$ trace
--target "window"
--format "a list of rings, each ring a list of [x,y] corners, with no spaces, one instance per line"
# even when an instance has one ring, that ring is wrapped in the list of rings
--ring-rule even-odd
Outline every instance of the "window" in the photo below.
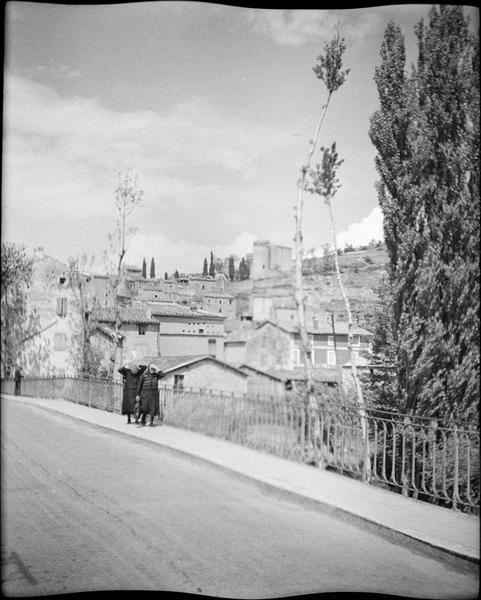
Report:
[[[330,350],[328,350],[327,353],[327,364],[330,366],[335,366],[336,364],[336,355],[334,351]]]
[[[203,334],[204,333],[204,329],[203,328],[199,328],[199,334]]]
[[[59,297],[61,298],[57,298],[57,307],[56,311],[59,316],[64,318],[67,314],[67,298],[63,297]]]
[[[328,344],[329,346],[333,346],[334,344],[334,336],[332,335],[328,335]]]
[[[318,348],[314,348],[313,352],[314,362],[315,365],[318,366],[322,365],[323,351],[322,349]]]
[[[182,390],[184,385],[184,375],[182,374],[178,374],[174,375],[174,389],[178,390]]]
[[[357,365],[359,364],[359,353],[357,352],[353,352],[353,354],[354,364]]]
[[[66,280],[66,278],[64,277],[60,277],[59,280],[60,285],[61,285],[65,284]]]
[[[138,327],[138,334],[141,335],[145,335],[146,333],[146,326],[141,324],[139,324]]]
[[[214,339],[209,339],[208,342],[208,352],[211,356],[215,356],[216,354],[216,340]]]
[[[54,338],[54,351],[66,351],[67,337],[65,333],[55,333]]]
[[[353,345],[359,346],[360,344],[360,336],[358,335],[353,335]]]
[[[301,364],[300,359],[300,349],[298,348],[294,348],[293,351],[293,361],[294,365],[298,366]]]

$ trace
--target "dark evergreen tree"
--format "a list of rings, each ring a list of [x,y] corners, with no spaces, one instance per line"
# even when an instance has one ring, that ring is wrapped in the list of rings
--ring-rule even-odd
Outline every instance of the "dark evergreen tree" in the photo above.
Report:
[[[210,256],[209,275],[212,277],[216,276],[215,275],[215,270],[214,259],[212,251],[211,250]]]
[[[142,265],[142,276],[143,278],[147,278],[147,270],[146,261],[144,257]]]
[[[202,273],[203,277],[207,276],[208,274],[208,265],[207,258],[205,258],[204,261],[203,265],[203,269]]]
[[[174,273],[174,277],[175,279],[179,279],[179,273],[177,269],[176,269]]]
[[[404,38],[399,28],[391,22],[387,27],[381,50],[382,63],[376,70],[375,78],[380,98],[380,108],[371,118],[370,136],[377,150],[376,165],[381,178],[378,187],[379,201],[383,212],[385,241],[390,261],[390,285],[392,296],[391,346],[396,360],[397,397],[401,408],[424,414],[453,419],[477,415],[479,392],[479,255],[480,233],[479,174],[479,37],[471,33],[462,7],[442,5],[431,9],[427,26],[422,22],[415,28],[418,41],[418,59],[410,77],[405,74]]]
[[[230,280],[233,281],[235,278],[235,267],[234,258],[235,257],[231,256],[229,258],[229,265],[228,272]]]
[[[168,273],[166,272],[164,272],[164,280],[167,280],[168,278]]]
[[[153,257],[152,256],[150,267],[150,277],[151,279],[155,279],[155,262]]]

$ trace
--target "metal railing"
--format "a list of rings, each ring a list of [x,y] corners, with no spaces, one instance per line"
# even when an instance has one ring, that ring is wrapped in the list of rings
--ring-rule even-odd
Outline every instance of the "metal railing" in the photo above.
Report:
[[[43,398],[63,399],[98,409],[116,413],[121,413],[123,387],[122,383],[96,379],[85,379],[68,376],[56,376],[45,378],[37,378],[23,377],[21,383],[21,395]],[[1,379],[1,393],[14,394],[14,379]]]
[[[201,389],[179,389],[162,385],[160,389],[160,401],[166,424],[224,439],[285,458],[314,464],[417,499],[460,510],[479,513],[480,489],[480,430],[457,424],[444,424],[431,419],[383,411],[370,407],[360,411],[357,407],[332,401],[332,397],[319,395],[316,407],[308,407],[294,398],[266,398]],[[121,412],[122,384],[101,380],[79,379],[71,377],[23,378],[21,395],[64,399],[117,413]],[[13,380],[2,380],[2,393],[14,393]]]

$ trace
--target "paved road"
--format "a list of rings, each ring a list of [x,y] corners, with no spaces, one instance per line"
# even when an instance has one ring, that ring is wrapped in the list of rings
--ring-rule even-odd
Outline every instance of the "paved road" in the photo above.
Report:
[[[261,598],[324,592],[355,591],[430,598],[477,598],[478,580],[474,574],[461,573],[321,513],[275,497],[210,466],[192,462],[163,448],[13,400],[3,400],[1,426],[2,474],[2,592],[8,595],[35,595],[98,590],[167,590],[236,598]]]

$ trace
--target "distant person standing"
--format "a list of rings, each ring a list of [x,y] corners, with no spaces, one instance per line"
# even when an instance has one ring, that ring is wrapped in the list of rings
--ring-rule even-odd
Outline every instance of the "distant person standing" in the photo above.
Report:
[[[145,426],[146,416],[150,415],[150,421],[149,425],[153,426],[154,417],[160,415],[158,380],[163,374],[157,370],[153,364],[150,364],[148,368],[142,374],[139,379],[137,393],[140,403],[141,425]]]
[[[22,378],[21,367],[16,367],[14,375],[14,395],[21,395],[21,380]]]
[[[135,415],[135,423],[138,423],[138,419],[139,415],[136,412],[136,403],[138,380],[142,372],[146,368],[135,364],[123,365],[118,371],[123,377],[123,384],[124,382],[121,415],[127,415],[127,424],[131,424],[131,415]]]

